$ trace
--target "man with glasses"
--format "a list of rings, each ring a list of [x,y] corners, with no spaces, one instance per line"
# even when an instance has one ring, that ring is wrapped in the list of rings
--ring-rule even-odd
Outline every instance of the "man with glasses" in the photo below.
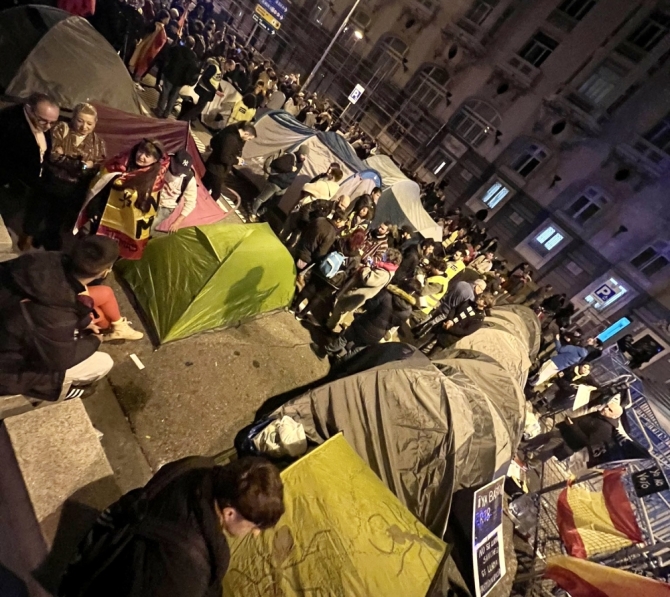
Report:
[[[48,132],[59,119],[59,106],[50,96],[40,93],[33,93],[25,105],[15,105],[0,111],[0,128],[3,132],[4,143],[0,144],[0,186],[9,185],[25,192],[35,187],[41,173],[43,160],[50,147],[50,136]]]

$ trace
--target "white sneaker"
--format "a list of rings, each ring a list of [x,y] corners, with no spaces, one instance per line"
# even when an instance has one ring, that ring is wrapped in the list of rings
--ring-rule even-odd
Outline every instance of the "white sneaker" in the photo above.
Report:
[[[130,322],[124,317],[116,322],[112,322],[112,332],[103,336],[103,342],[109,342],[125,340],[138,340],[143,338],[144,334],[132,328]]]

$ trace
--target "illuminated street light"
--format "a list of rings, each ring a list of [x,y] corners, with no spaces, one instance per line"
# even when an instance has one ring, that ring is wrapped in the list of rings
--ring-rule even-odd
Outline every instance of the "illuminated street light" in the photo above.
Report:
[[[364,35],[360,30],[355,30],[353,35],[357,41],[359,41],[363,39]]]

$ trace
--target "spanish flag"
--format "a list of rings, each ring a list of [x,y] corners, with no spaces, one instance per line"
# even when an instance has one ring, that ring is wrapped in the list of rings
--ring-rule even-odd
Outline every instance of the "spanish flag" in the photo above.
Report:
[[[547,566],[544,576],[554,581],[561,588],[569,593],[571,597],[670,597],[670,585],[660,581],[588,561],[562,555],[547,559]]]
[[[569,554],[578,558],[586,558],[602,553],[612,552],[643,541],[642,535],[622,481],[623,469],[605,471],[603,477],[603,489],[599,492],[593,492],[586,489],[568,486],[560,494],[557,506],[557,523],[560,536]]]

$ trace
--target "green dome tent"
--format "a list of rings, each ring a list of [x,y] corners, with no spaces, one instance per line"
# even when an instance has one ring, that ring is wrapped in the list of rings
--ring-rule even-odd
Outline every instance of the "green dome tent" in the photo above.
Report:
[[[288,306],[294,294],[295,269],[292,257],[266,224],[232,225],[219,223],[186,228],[176,233],[152,240],[147,246],[140,261],[120,261],[115,268],[135,296],[148,324],[152,326],[158,343],[165,343],[248,319],[259,314]]]

